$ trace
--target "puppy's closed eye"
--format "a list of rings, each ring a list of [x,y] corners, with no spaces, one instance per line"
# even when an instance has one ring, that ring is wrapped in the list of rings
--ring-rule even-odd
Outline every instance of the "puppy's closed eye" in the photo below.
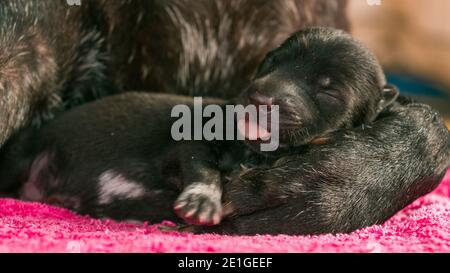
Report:
[[[333,87],[332,84],[332,79],[329,77],[324,76],[319,78],[317,82],[318,86],[318,91],[316,96],[317,96],[319,100],[324,100],[329,101],[330,99],[341,100],[341,95],[338,89]]]
[[[319,100],[323,100],[330,101],[330,99],[340,101],[342,100],[342,96],[341,96],[339,91],[334,89],[323,89],[325,90],[320,90],[316,95]]]

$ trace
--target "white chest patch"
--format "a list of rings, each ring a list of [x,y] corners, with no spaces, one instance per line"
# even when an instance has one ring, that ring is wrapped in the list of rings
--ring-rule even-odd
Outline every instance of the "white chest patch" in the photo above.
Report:
[[[113,171],[110,170],[103,173],[99,178],[99,196],[98,200],[100,205],[108,205],[116,199],[125,200],[132,200],[142,198],[145,194],[145,188],[141,185],[133,181],[127,180],[124,176]]]

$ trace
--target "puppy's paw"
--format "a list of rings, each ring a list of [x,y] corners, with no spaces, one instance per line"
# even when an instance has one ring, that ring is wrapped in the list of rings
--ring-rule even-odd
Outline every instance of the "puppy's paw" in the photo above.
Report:
[[[223,213],[222,204],[221,205],[222,190],[215,185],[209,185],[197,183],[186,188],[175,203],[174,207],[176,214],[188,223],[194,225],[203,225],[210,226],[217,225],[221,222]]]

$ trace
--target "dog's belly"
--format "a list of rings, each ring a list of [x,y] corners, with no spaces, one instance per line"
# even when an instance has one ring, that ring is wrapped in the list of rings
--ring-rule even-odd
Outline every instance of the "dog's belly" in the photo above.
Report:
[[[82,214],[86,214],[99,218],[108,218],[120,220],[132,220],[158,222],[168,219],[175,220],[172,208],[174,202],[179,193],[176,188],[161,182],[158,169],[152,168],[144,162],[132,162],[117,164],[112,163],[109,169],[101,172],[102,166],[96,166],[100,169],[92,169],[92,165],[82,163],[78,166],[69,167],[70,171],[67,171],[55,162],[54,156],[45,151],[35,158],[29,169],[25,182],[19,191],[19,199],[26,201],[44,203],[69,209]]]

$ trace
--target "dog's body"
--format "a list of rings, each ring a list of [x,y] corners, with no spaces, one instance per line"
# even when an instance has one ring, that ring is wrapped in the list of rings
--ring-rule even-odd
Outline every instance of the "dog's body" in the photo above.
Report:
[[[153,0],[83,0],[80,6],[69,6],[66,0],[2,0],[0,9],[0,146],[19,129],[28,126],[32,122],[38,125],[75,106],[115,93],[119,90],[145,90],[178,94],[230,98],[241,92],[248,84],[264,55],[300,28],[315,25],[332,26],[340,28],[348,28],[345,13],[346,1],[312,0],[197,0],[171,0],[167,1]]]
[[[268,55],[248,89],[237,101],[269,106],[280,103],[280,125],[288,123],[289,127],[280,126],[284,150],[275,156],[253,154],[238,143],[223,144],[199,142],[175,143],[169,132],[173,121],[170,117],[172,107],[179,104],[192,105],[192,98],[165,95],[129,94],[108,98],[76,109],[65,114],[39,131],[28,130],[7,145],[0,164],[3,189],[16,187],[22,199],[55,203],[93,216],[120,219],[160,221],[166,219],[176,220],[172,207],[175,201],[178,214],[193,224],[218,224],[221,215],[222,176],[232,174],[231,182],[225,184],[224,203],[232,216],[220,226],[209,229],[198,228],[194,230],[244,234],[265,233],[284,233],[297,234],[331,232],[347,232],[371,224],[382,222],[416,198],[430,191],[436,186],[449,164],[449,145],[448,132],[437,113],[424,105],[412,104],[390,106],[396,97],[392,89],[387,88],[381,68],[369,51],[343,32],[327,29],[312,28],[301,31]],[[252,163],[252,169],[240,171],[238,165]],[[249,153],[259,158],[256,163],[247,161]],[[310,144],[318,137],[323,139],[321,144]],[[373,119],[384,109],[384,113],[372,124]],[[247,141],[248,147],[255,149],[253,141]],[[205,102],[224,104],[223,100]],[[296,134],[300,129],[309,133]],[[227,158],[232,164],[222,164]],[[348,130],[356,125],[362,128]]]

